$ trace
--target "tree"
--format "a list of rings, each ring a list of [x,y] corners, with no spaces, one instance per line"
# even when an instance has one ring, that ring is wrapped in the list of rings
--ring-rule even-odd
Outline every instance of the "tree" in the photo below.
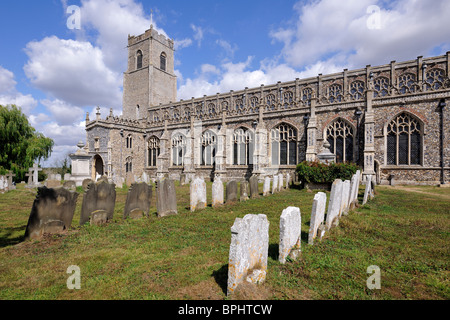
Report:
[[[12,170],[16,175],[16,180],[22,180],[25,174],[35,161],[39,162],[42,159],[48,159],[51,154],[54,143],[52,139],[46,137],[41,133],[37,132],[29,123],[27,118],[22,112],[20,108],[14,105],[6,106],[0,105],[0,170]]]

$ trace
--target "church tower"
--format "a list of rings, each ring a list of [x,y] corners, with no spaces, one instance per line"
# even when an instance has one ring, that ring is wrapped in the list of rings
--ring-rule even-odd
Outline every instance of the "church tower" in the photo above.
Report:
[[[151,24],[150,29],[140,36],[128,36],[128,70],[124,73],[123,88],[123,117],[130,119],[141,119],[147,117],[147,108],[153,106],[175,102],[177,98],[177,80],[174,70],[174,42],[163,35],[158,33]]]

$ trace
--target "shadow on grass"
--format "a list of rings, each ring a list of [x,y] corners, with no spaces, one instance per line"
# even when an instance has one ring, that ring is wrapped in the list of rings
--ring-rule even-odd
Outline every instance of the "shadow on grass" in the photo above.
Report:
[[[2,232],[0,235],[0,248],[15,245],[19,243],[24,241],[24,235],[26,226],[19,226],[21,227],[9,228],[3,228]],[[11,236],[19,231],[22,231],[22,234],[18,236],[12,237]]]
[[[228,264],[224,264],[217,270],[212,272],[212,276],[213,276],[216,282],[222,290],[225,295],[227,294],[227,290],[228,272]]]

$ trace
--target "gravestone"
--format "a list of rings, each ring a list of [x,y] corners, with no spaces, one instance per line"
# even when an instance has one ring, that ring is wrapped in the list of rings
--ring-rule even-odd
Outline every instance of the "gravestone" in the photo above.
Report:
[[[24,175],[27,177],[28,177],[27,182],[27,187],[32,187],[33,183],[33,174],[32,169],[29,169],[29,172]]]
[[[365,205],[367,203],[368,199],[372,192],[371,190],[372,184],[372,175],[368,175],[366,179],[366,182],[364,194],[362,205]]]
[[[278,191],[282,191],[284,183],[284,177],[282,173],[281,172],[278,176]]]
[[[80,225],[84,224],[91,219],[92,213],[100,210],[105,211],[99,215],[102,217],[106,214],[106,220],[103,222],[106,222],[113,219],[114,210],[116,197],[115,184],[110,184],[104,181],[97,183],[91,183],[89,189],[85,191],[82,204],[80,218]]]
[[[240,183],[240,201],[245,201],[249,199],[249,183],[246,181],[244,181]]]
[[[6,176],[0,176],[0,192],[3,193],[8,191],[9,190],[8,187],[8,182]]]
[[[84,179],[82,183],[82,187],[84,191],[85,191],[89,188],[90,184],[94,184],[95,183],[92,179],[88,178],[86,179]]]
[[[54,179],[60,181],[62,180],[61,174],[55,174]]]
[[[185,173],[181,173],[183,174],[180,174],[180,185],[183,186],[187,184],[188,183],[187,179],[187,175]]]
[[[291,177],[290,173],[287,173],[286,178],[286,183],[285,188],[288,189],[290,188],[291,178]]]
[[[17,176],[11,171],[10,170],[8,174],[6,174],[6,177],[8,181],[8,188],[11,192],[11,190],[15,190],[16,188],[15,184],[13,182],[13,177]]]
[[[64,181],[69,181],[71,178],[71,174],[67,173],[65,174],[64,175]]]
[[[271,181],[270,177],[266,176],[264,179],[263,190],[263,196],[266,196],[270,194],[270,187]]]
[[[129,187],[133,184],[135,183],[135,178],[132,172],[128,172],[126,175],[126,185]]]
[[[333,183],[331,189],[330,196],[327,213],[326,220],[326,231],[330,230],[333,225],[337,225],[340,214],[341,208],[342,197],[343,187],[343,183],[341,179],[336,179]]]
[[[349,201],[350,190],[350,186],[351,184],[349,180],[345,180],[343,183],[342,194],[340,209],[339,217],[341,217],[343,215],[347,215],[349,206],[348,200]]]
[[[316,237],[322,238],[325,232],[325,227],[324,222],[326,203],[326,194],[323,192],[318,192],[314,197],[311,214],[310,227],[308,237],[308,244],[311,245],[313,244]]]
[[[234,180],[227,182],[226,187],[226,202],[228,203],[235,202],[237,201],[238,187],[237,182]]]
[[[299,207],[289,207],[284,209],[281,215],[280,220],[279,252],[279,262],[283,264],[286,262],[286,258],[289,257],[294,260],[296,260],[300,254],[301,250],[301,215]]]
[[[134,218],[140,218],[144,216],[148,217],[151,204],[152,194],[152,186],[151,186],[144,182],[140,183],[136,183],[132,184],[127,194],[123,217],[125,220],[127,217]]]
[[[278,190],[278,175],[274,175],[273,177],[272,190],[272,194],[276,193]]]
[[[59,180],[48,180],[45,182],[45,186],[48,188],[52,188],[61,187],[61,181]]]
[[[355,199],[355,195],[357,196],[359,185],[357,174],[354,174],[351,179],[350,184],[350,190],[348,203],[348,207],[349,211],[353,209],[355,206],[355,201],[357,201],[357,199]]]
[[[75,190],[76,188],[76,182],[71,180],[67,181],[65,181],[63,185],[64,188],[71,190]]]
[[[206,184],[203,178],[197,177],[195,178],[194,178],[190,185],[190,208],[191,212],[202,209],[206,208],[207,203],[206,194]]]
[[[174,180],[168,179],[165,179],[157,181],[156,186],[156,196],[157,214],[159,217],[163,217],[177,214],[177,205],[176,192]]]
[[[53,189],[45,187],[39,187],[33,205],[27,225],[25,233],[25,239],[38,239],[45,233],[58,233],[69,229],[71,225],[76,206],[76,202],[79,194],[62,188]]]
[[[224,188],[223,183],[220,177],[220,176],[217,175],[214,179],[214,181],[212,185],[212,207],[223,205],[224,201]]]
[[[43,170],[41,169],[43,168],[39,168],[37,163],[34,163],[34,165],[31,169],[33,170],[33,184],[34,186],[38,186],[39,185],[38,176],[38,172]]]
[[[266,216],[262,214],[256,215],[252,214],[248,214],[241,218],[236,218],[231,230],[231,241],[229,253],[228,275],[227,288],[227,295],[232,294],[240,283],[244,281],[256,284],[264,282],[266,277],[269,240],[269,222]]]
[[[254,199],[259,197],[259,189],[258,178],[257,176],[253,176],[249,178],[250,190],[250,198]]]

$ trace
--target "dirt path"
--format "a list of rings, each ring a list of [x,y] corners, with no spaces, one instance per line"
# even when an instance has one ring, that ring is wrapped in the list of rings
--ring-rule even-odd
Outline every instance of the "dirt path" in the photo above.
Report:
[[[400,186],[396,186],[393,188],[400,190],[409,192],[413,192],[422,194],[434,196],[450,200],[450,189],[448,189],[447,188],[448,192],[444,194],[440,193],[436,193],[424,191],[419,187],[414,187]],[[442,190],[446,190],[447,189],[442,189]]]

